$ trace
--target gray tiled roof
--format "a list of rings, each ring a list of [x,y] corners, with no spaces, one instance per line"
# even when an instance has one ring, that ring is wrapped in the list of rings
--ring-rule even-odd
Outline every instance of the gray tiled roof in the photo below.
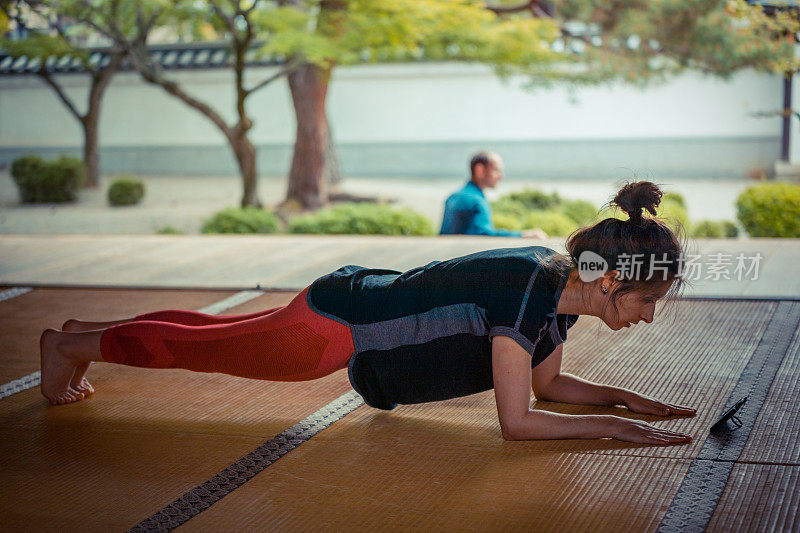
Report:
[[[151,58],[167,70],[229,68],[233,62],[233,55],[227,47],[227,43],[211,42],[209,43],[184,43],[150,46],[148,50]],[[42,64],[38,57],[13,57],[0,50],[0,75],[23,75],[36,73]],[[55,73],[82,73],[84,69],[80,58],[72,56],[57,57],[51,56],[45,60],[48,71]],[[257,51],[261,43],[257,43],[247,52],[246,63],[251,66],[281,65],[281,58],[257,57]],[[109,62],[111,47],[87,48],[90,64],[102,66]],[[121,70],[132,70],[133,66],[127,58],[122,65]]]

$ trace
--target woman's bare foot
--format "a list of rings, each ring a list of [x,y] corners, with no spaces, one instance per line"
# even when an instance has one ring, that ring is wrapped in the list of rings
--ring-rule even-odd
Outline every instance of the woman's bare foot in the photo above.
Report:
[[[126,319],[117,321],[103,322],[94,322],[82,321],[75,319],[68,319],[62,326],[62,331],[69,332],[81,332],[107,328],[108,327],[133,321],[135,319]],[[87,397],[95,392],[90,382],[84,377],[92,362],[87,362],[78,365],[70,382],[71,388]]]
[[[49,400],[52,405],[60,405],[84,399],[84,394],[72,388],[70,384],[76,369],[77,364],[60,352],[58,348],[58,336],[61,332],[54,329],[45,329],[40,338],[41,376],[41,392]]]
[[[70,382],[70,387],[76,391],[84,394],[84,398],[94,393],[94,388],[85,377],[85,375],[91,365],[91,361],[77,366]],[[124,321],[109,323],[103,323],[85,322],[74,319],[68,319],[62,326],[61,330],[68,332],[77,332],[97,329],[104,324],[113,325],[117,323],[128,322]]]
[[[90,383],[85,377],[85,375],[91,365],[91,361],[90,362],[82,363],[77,366],[74,371],[73,376],[70,382],[70,387],[78,392],[83,393],[85,398],[94,393],[94,389]]]

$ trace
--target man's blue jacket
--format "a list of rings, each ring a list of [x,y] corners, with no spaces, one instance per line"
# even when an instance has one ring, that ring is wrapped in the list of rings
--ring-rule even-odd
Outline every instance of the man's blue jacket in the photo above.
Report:
[[[480,188],[470,179],[463,187],[448,197],[446,202],[440,234],[461,234],[507,236],[521,236],[521,232],[502,229],[495,229],[492,222],[491,207]]]

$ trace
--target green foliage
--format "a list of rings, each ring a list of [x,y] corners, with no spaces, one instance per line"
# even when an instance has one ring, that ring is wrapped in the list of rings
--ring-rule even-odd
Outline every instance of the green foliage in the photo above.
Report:
[[[685,201],[684,197],[680,193],[674,192],[665,192],[662,197],[662,202],[666,202],[671,201],[676,203],[685,208],[687,207]]]
[[[12,176],[18,186],[28,181],[33,179],[40,174],[45,164],[44,160],[40,156],[33,154],[26,154],[14,160],[11,165],[10,170]]]
[[[158,234],[184,234],[186,233],[170,225],[166,225],[159,228],[157,229],[155,233]]]
[[[590,202],[583,200],[563,200],[562,206],[560,210],[565,215],[574,221],[580,226],[583,226],[590,223],[595,217],[598,211],[596,206]]]
[[[720,222],[723,228],[723,233],[726,238],[734,238],[738,237],[739,233],[739,228],[735,223],[731,221],[724,220]]]
[[[523,218],[522,223],[523,229],[539,228],[546,232],[549,236],[566,236],[579,227],[575,221],[565,215],[561,212],[553,210],[547,210],[543,211],[531,211]]]
[[[492,216],[494,228],[498,228],[519,231],[523,229],[522,219],[525,214],[523,213],[517,214],[513,212],[505,211],[495,211],[493,208]]]
[[[657,216],[662,219],[675,233],[691,233],[691,223],[689,218],[688,211],[685,206],[673,199],[668,198],[664,201],[663,197],[661,203],[657,209]]]
[[[739,235],[739,230],[734,223],[727,220],[702,220],[694,225],[692,232],[692,237],[716,239],[731,238]]]
[[[560,236],[567,235],[579,227],[591,221],[597,213],[597,208],[588,201],[563,199],[555,192],[549,194],[537,189],[527,188],[521,191],[507,194],[492,203],[493,223],[495,227],[513,230],[518,230],[538,228],[553,236]]]
[[[420,235],[434,235],[433,224],[428,218],[409,208],[393,208],[385,204],[357,203],[352,202],[319,211],[313,214],[297,216],[289,221],[289,233],[352,234]]]
[[[694,224],[692,232],[692,236],[696,238],[733,238],[738,236],[738,229],[736,225],[729,221],[721,221],[703,220]]]
[[[519,202],[524,208],[529,210],[534,209],[543,210],[552,209],[560,205],[562,201],[558,194],[555,192],[548,194],[536,189],[531,189],[527,188],[525,190],[508,194],[503,197],[512,202]]]
[[[550,19],[534,17],[498,17],[481,2],[466,0],[389,0],[378,2],[370,0],[350,0],[337,8],[308,9],[288,6],[258,10],[251,17],[261,30],[260,36],[266,37],[263,52],[281,57],[298,57],[325,68],[335,65],[374,62],[408,61],[421,59],[477,61],[495,65],[499,71],[566,60],[564,55],[556,52],[550,46],[558,37],[558,26]]]
[[[275,233],[279,231],[281,225],[280,220],[273,212],[254,207],[229,207],[217,212],[204,222],[201,229],[201,233],[224,233],[228,234]]]
[[[53,161],[46,162],[34,155],[25,155],[12,162],[11,173],[20,193],[22,203],[54,203],[73,202],[78,198],[78,190],[85,185],[86,177],[85,167],[81,160],[63,155]]]
[[[121,206],[134,205],[140,202],[145,193],[143,181],[137,180],[132,176],[128,175],[124,175],[117,178],[110,186],[108,190],[107,197],[110,204],[114,206]]]
[[[16,40],[0,39],[0,46],[10,55],[14,57],[24,57],[44,59],[51,56],[58,58],[70,55],[74,57],[78,57],[85,62],[88,58],[88,53],[73,46],[59,37],[38,33],[33,33],[24,39]]]
[[[751,237],[775,237],[800,238],[800,185],[787,183],[771,183],[749,187],[736,198],[737,218]]]

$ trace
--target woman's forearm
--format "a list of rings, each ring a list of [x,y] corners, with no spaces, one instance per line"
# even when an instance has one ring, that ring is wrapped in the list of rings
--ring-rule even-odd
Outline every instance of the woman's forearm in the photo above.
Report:
[[[619,417],[603,415],[570,415],[538,410],[529,410],[523,417],[512,426],[506,429],[503,436],[508,440],[568,439],[574,438],[589,439],[612,437],[617,429],[616,422]]]
[[[612,405],[623,404],[623,394],[631,392],[626,389],[591,382],[570,374],[562,373],[554,378],[543,391],[535,391],[536,398],[541,400],[567,403],[597,405]]]

